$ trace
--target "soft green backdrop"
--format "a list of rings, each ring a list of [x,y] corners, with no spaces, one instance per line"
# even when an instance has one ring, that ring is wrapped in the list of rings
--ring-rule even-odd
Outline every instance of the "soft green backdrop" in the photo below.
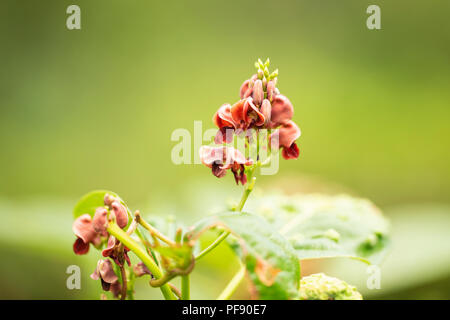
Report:
[[[388,289],[375,293],[377,297],[449,298],[448,243],[450,179],[450,62],[450,1],[384,1],[163,1],[48,1],[2,0],[0,4],[0,234],[0,252],[5,259],[0,268],[0,298],[97,298],[98,285],[86,277],[95,265],[95,254],[76,258],[71,251],[71,207],[79,196],[92,189],[105,188],[116,191],[133,207],[175,214],[189,224],[201,214],[199,200],[208,198],[209,207],[238,194],[230,177],[218,181],[204,168],[198,165],[174,166],[169,154],[175,143],[169,140],[174,129],[183,128],[193,131],[194,120],[202,120],[204,129],[212,128],[211,116],[222,103],[237,101],[240,83],[254,72],[253,61],[270,57],[273,67],[280,69],[279,88],[294,104],[296,121],[303,131],[300,139],[301,157],[298,161],[282,161],[278,177],[263,177],[259,186],[269,187],[273,183],[284,189],[310,191],[345,190],[371,199],[391,216],[401,246],[392,252],[413,254],[406,267],[397,271],[399,275],[420,260],[421,252],[431,251],[436,253],[423,270]],[[213,297],[226,282],[214,283],[219,274],[207,271],[215,264],[224,265],[216,255],[197,270],[200,286],[193,297]],[[76,293],[65,290],[65,267],[73,263],[85,265],[83,291]],[[365,27],[366,9],[371,4],[381,5],[382,30],[372,32]],[[82,30],[66,30],[66,9],[71,3],[81,6]],[[415,237],[424,240],[412,247],[407,240]],[[229,266],[228,277],[235,266]]]

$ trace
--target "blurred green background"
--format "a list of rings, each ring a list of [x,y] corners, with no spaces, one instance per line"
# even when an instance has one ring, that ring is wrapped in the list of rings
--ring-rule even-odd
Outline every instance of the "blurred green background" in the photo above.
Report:
[[[210,119],[221,103],[237,101],[240,84],[254,72],[253,61],[270,57],[272,68],[280,68],[279,88],[295,105],[294,119],[303,130],[300,140],[301,158],[296,161],[282,161],[278,176],[263,176],[257,186],[266,190],[272,187],[293,191],[347,192],[372,199],[392,221],[394,246],[382,270],[382,290],[365,290],[365,266],[352,261],[320,261],[305,265],[303,272],[325,270],[358,286],[366,298],[450,299],[450,198],[450,125],[450,22],[448,18],[450,2],[372,1],[179,1],[49,1],[1,0],[0,5],[0,218],[0,254],[5,258],[0,267],[0,298],[99,298],[99,284],[87,278],[96,265],[96,252],[80,258],[72,253],[72,207],[80,196],[93,189],[104,188],[118,192],[132,208],[163,215],[172,214],[187,224],[206,214],[208,210],[238,196],[239,191],[230,177],[218,181],[201,165],[174,165],[171,161],[171,132],[180,127],[193,132],[194,120],[202,120],[204,130],[214,127]],[[225,246],[195,267],[193,298],[215,298],[237,268]],[[70,263],[82,266],[82,290],[67,291],[65,269]],[[372,31],[366,28],[366,9],[371,3],[380,5],[382,30]],[[71,4],[80,5],[82,30],[66,29],[66,8]],[[144,282],[137,298],[160,298],[159,292],[145,288]],[[235,298],[247,298],[242,287]]]

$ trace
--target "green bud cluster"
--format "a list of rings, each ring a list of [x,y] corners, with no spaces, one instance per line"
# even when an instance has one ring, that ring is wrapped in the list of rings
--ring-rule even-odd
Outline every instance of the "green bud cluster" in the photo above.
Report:
[[[302,278],[300,282],[300,300],[363,300],[362,295],[357,291],[355,287],[350,285],[343,281],[336,278],[330,277],[322,273],[319,273],[308,276]]]

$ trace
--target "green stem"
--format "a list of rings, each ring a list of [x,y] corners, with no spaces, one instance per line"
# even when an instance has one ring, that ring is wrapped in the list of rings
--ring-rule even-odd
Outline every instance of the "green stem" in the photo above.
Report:
[[[243,208],[248,198],[254,187],[256,179],[256,177],[253,177],[253,173],[255,169],[254,167],[249,173],[249,176],[250,180],[248,184],[244,190],[244,192],[238,205],[234,210],[237,211],[242,211]],[[230,233],[229,231],[224,231],[224,232],[220,234],[218,238],[206,248],[198,254],[195,258],[197,260],[199,259],[211,251],[215,248],[226,238],[227,238]]]
[[[228,300],[236,290],[239,285],[243,279],[245,275],[246,268],[242,263],[239,270],[236,274],[228,284],[226,287],[218,297],[217,300]]]
[[[111,222],[106,230],[115,237],[136,255],[147,267],[155,278],[157,279],[161,278],[163,274],[159,268],[146,252],[146,251],[139,246],[137,242],[130,237],[115,223]],[[164,284],[160,288],[166,300],[177,300],[168,284]]]
[[[225,232],[221,233],[219,237],[215,239],[216,240],[212,243],[206,248],[198,254],[195,258],[197,260],[199,259],[218,246],[230,233],[229,231],[223,231]]]
[[[181,277],[182,284],[181,282],[181,300],[189,300],[190,298],[190,280],[189,275],[185,275]]]

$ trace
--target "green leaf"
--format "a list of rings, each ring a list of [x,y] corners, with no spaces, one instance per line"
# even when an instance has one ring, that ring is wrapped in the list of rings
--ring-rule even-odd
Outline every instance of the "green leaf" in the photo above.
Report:
[[[299,259],[323,258],[328,257],[350,257],[369,263],[377,264],[382,260],[386,252],[386,248],[389,242],[389,224],[378,209],[369,200],[354,198],[346,195],[332,196],[311,194],[291,196],[275,195],[253,198],[246,204],[246,208],[264,217],[284,236],[289,240],[295,249]]]
[[[89,214],[93,217],[97,208],[104,206],[104,197],[107,193],[115,197],[121,199],[116,193],[110,191],[104,190],[97,190],[90,192],[82,197],[75,206],[73,213],[74,219],[84,214]],[[126,206],[122,200],[119,201]]]
[[[194,229],[188,234],[188,238],[195,240],[205,231],[214,227],[221,227],[230,232],[238,238],[232,242],[232,247],[241,258],[246,266],[249,277],[253,283],[256,295],[260,299],[292,299],[298,296],[300,276],[300,265],[292,245],[269,224],[262,218],[254,214],[246,213],[227,212],[204,219],[194,226]]]

